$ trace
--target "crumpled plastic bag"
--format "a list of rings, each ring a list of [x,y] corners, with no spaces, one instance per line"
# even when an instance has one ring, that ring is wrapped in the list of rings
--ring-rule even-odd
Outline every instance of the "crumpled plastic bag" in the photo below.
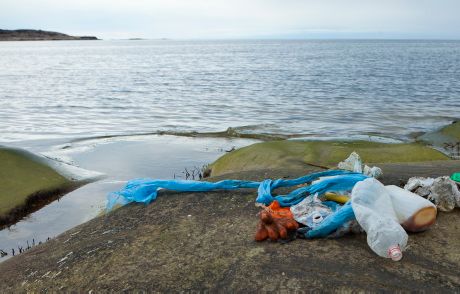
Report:
[[[323,201],[319,200],[316,194],[306,198],[301,202],[290,207],[290,208],[295,220],[300,223],[306,226],[297,230],[299,236],[310,239],[313,238],[337,238],[349,233],[359,233],[363,231],[355,219],[350,203],[346,204],[342,206],[334,201]]]
[[[456,207],[460,207],[460,192],[457,184],[448,177],[446,176],[435,179],[433,184],[431,187],[431,193],[428,197],[428,199],[433,201],[438,206],[440,210],[445,211],[451,211]]]
[[[460,207],[460,193],[458,185],[447,176],[443,176],[435,179],[431,178],[417,177],[410,178],[404,188],[409,191],[413,192],[434,202],[438,209],[442,211],[452,211],[456,207]]]
[[[430,189],[434,182],[434,178],[415,177],[411,177],[408,181],[404,187],[404,189],[415,193],[419,195],[420,196],[427,198],[430,194],[431,193]]]
[[[352,230],[356,228],[356,224],[352,224],[353,221],[356,221],[352,206],[351,205],[351,200],[345,204],[346,205],[341,206],[337,204],[339,208],[334,212],[333,212],[321,221],[320,223],[316,224],[314,228],[306,227],[298,229],[298,234],[308,239],[317,238],[323,238],[327,237],[330,238],[339,237],[349,232],[354,232]]]
[[[453,173],[450,178],[458,184],[460,185],[460,172],[456,172],[458,173]]]
[[[362,161],[360,157],[356,152],[352,152],[348,158],[338,164],[338,168],[344,170],[345,170],[362,173],[367,176],[375,178],[377,178],[383,175],[383,174],[382,170],[378,167],[374,166],[375,167],[370,167],[366,165],[363,166]]]
[[[325,218],[338,208],[325,205],[322,201],[318,199],[318,195],[316,194],[306,198],[297,204],[290,207],[291,212],[293,216],[296,221],[311,228],[313,228],[319,224]]]
[[[359,155],[355,152],[352,152],[347,159],[346,159],[338,164],[338,168],[340,169],[352,171],[362,173],[363,171],[362,166],[362,162]]]

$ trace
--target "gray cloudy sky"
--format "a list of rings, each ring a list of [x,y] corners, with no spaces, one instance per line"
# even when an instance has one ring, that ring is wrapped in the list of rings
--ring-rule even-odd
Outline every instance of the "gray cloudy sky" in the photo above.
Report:
[[[0,28],[6,29],[29,28],[51,30],[78,35],[95,35],[102,38],[128,38],[133,37],[156,38],[447,38],[460,39],[460,0],[73,0],[1,0],[0,21]]]

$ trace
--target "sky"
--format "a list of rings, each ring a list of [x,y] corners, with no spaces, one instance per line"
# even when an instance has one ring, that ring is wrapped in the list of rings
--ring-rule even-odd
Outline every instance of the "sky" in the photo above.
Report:
[[[367,38],[460,39],[460,0],[72,0],[1,0],[0,21],[0,29],[19,29],[24,28],[50,30],[75,35],[91,35],[106,39],[141,38],[201,39],[277,38],[296,39],[339,38]]]

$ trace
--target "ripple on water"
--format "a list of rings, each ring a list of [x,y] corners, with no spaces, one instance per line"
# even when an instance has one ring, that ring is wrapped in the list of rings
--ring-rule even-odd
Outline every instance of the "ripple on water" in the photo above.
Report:
[[[372,133],[387,137],[408,138],[410,133],[431,130],[459,118],[460,98],[460,41],[260,41],[126,41],[70,42],[2,43],[0,50],[0,92],[1,124],[0,143],[46,137],[59,138],[80,135],[128,134],[159,131],[173,125],[174,129],[204,132],[225,130],[229,127],[249,125],[260,126],[250,132],[268,133],[303,134],[314,137],[347,137]]]

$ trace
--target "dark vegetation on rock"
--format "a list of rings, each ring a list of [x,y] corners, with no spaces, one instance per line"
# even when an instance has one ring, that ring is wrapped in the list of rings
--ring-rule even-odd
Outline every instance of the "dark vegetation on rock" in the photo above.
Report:
[[[0,29],[0,41],[24,41],[47,40],[98,40],[98,38],[93,36],[72,36],[65,34],[57,32],[46,31],[40,30],[24,29],[14,30],[4,30]]]

